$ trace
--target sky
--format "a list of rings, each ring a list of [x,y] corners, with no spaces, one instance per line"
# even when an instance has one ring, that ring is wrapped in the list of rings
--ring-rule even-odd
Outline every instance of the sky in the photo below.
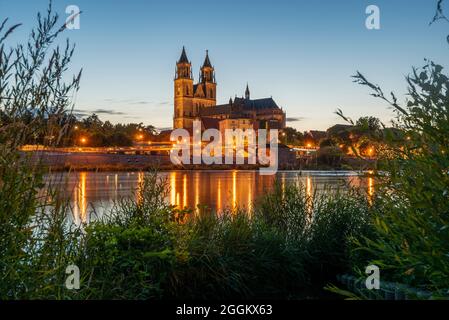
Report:
[[[81,87],[76,97],[76,111],[81,114],[97,113],[102,120],[109,120],[114,123],[139,122],[161,128],[171,127],[173,114],[173,81],[176,62],[184,45],[196,80],[207,49],[216,73],[217,87],[217,103],[227,103],[230,97],[243,95],[248,82],[252,99],[271,97],[287,112],[287,124],[301,131],[326,129],[334,124],[343,122],[334,112],[339,108],[354,119],[363,116],[376,116],[387,124],[394,114],[387,104],[370,96],[368,88],[353,83],[351,76],[359,71],[387,92],[394,91],[401,101],[405,101],[407,89],[405,79],[414,66],[422,66],[426,57],[448,68],[449,62],[449,44],[445,41],[449,31],[449,23],[444,21],[428,26],[435,13],[437,0],[337,0],[291,1],[281,0],[173,1],[133,0],[123,1],[53,0],[53,6],[63,23],[68,15],[65,11],[68,5],[77,5],[82,12],[79,29],[64,31],[61,41],[68,38],[76,44],[75,56],[69,72],[74,73],[83,68]],[[36,23],[36,13],[47,9],[48,0],[0,0],[0,20],[9,17],[11,23],[24,23],[9,39],[8,44],[24,43],[28,38],[30,30]],[[376,5],[380,10],[380,30],[366,29],[366,7]],[[444,6],[449,17],[449,0]]]

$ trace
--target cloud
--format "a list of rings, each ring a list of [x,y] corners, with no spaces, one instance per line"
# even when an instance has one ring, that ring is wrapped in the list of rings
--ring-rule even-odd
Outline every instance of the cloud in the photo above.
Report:
[[[286,122],[296,122],[301,121],[305,119],[304,117],[287,117],[286,120]]]
[[[155,128],[160,131],[172,130],[174,128],[170,127],[157,127],[159,128]]]
[[[80,112],[74,112],[71,114],[77,118],[81,118],[91,115],[86,113]]]
[[[137,105],[146,105],[161,106],[170,105],[172,101],[161,101],[159,102],[142,99],[143,100],[135,99],[121,99],[107,98],[102,100],[110,104],[116,104]]]
[[[109,109],[102,109],[90,110],[76,109],[72,111],[75,116],[87,116],[93,114],[93,113],[98,114],[117,115],[125,115],[125,113]]]
[[[148,104],[152,102],[148,101],[133,101],[135,102],[130,102],[131,104],[138,105]]]
[[[93,113],[100,114],[117,115],[124,115],[125,113],[112,110],[108,109],[97,109],[93,111]]]
[[[125,103],[133,101],[134,100],[126,99],[118,99],[110,98],[106,98],[102,100],[106,102],[119,103]]]
[[[129,99],[121,99],[107,98],[102,100],[105,102],[117,104],[129,104],[136,105],[151,104],[152,102],[147,100]]]

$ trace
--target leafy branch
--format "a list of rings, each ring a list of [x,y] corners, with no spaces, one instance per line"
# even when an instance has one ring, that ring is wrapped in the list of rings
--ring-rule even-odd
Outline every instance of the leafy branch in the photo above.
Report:
[[[443,4],[444,0],[438,0],[436,12],[432,20],[429,24],[430,25],[431,25],[438,21],[443,20],[447,22],[449,22],[449,20],[445,15],[443,9]],[[449,34],[447,37],[447,41],[449,44]]]

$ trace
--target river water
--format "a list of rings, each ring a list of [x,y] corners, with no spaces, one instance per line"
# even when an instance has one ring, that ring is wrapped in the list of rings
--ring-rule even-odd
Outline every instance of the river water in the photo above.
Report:
[[[316,192],[347,188],[349,186],[361,188],[371,195],[374,191],[374,179],[360,176],[358,172],[348,171],[281,171],[273,176],[261,176],[258,171],[215,171],[171,171],[158,173],[162,178],[166,179],[169,189],[165,200],[171,204],[180,208],[188,207],[193,208],[203,204],[217,211],[238,206],[244,208],[251,208],[255,200],[270,189],[277,178],[283,185],[290,183],[303,184],[308,194],[312,195]],[[135,198],[138,185],[144,178],[145,173],[141,172],[77,172],[75,173],[56,173],[46,177],[46,182],[56,187],[69,202],[73,210],[75,220],[87,222],[94,216],[101,215],[110,210],[116,200],[123,198]]]

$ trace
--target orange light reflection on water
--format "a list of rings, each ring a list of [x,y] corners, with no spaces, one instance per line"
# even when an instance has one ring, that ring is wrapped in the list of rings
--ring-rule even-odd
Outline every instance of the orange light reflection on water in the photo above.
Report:
[[[254,207],[254,203],[260,197],[268,193],[276,178],[272,176],[261,176],[256,172],[235,170],[226,172],[210,172],[174,171],[162,174],[167,180],[169,188],[166,201],[179,209],[186,208],[196,209],[198,205],[206,205],[214,211],[221,212],[226,209],[236,209],[239,205],[251,211]],[[138,190],[144,179],[145,173],[103,173],[79,172],[74,179],[69,190],[72,205],[76,220],[87,223],[89,219],[89,212],[93,207],[101,214],[102,210],[98,204],[102,200],[108,205],[108,201],[118,200],[129,195],[139,202],[142,201],[140,194],[134,195],[131,190]],[[326,177],[301,175],[282,172],[277,175],[281,185],[282,191],[286,190],[289,183],[295,183],[303,186],[307,199],[305,204],[308,212],[313,213],[313,199],[316,193],[329,192],[344,187],[345,183],[353,187],[365,190],[371,205],[375,192],[375,177],[360,178],[356,176],[348,177]],[[331,189],[324,190],[330,184]]]
[[[237,200],[236,181],[237,173],[238,172],[234,171],[232,173],[232,209],[235,209],[237,205]]]

